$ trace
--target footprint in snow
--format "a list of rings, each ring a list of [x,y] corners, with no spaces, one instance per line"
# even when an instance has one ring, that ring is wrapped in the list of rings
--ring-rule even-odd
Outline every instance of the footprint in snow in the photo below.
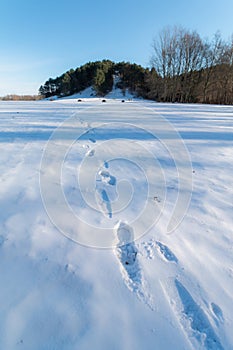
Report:
[[[97,192],[99,196],[99,201],[100,205],[103,207],[103,212],[106,213],[109,218],[112,218],[112,211],[111,202],[106,191],[106,190],[103,189]]]
[[[89,140],[90,142],[95,143],[96,143],[96,140],[92,137],[90,137]]]
[[[212,302],[211,305],[211,309],[215,317],[215,320],[218,325],[218,321],[222,323],[223,322],[224,322],[223,312],[222,311],[220,307],[216,304]]]
[[[95,151],[96,150],[92,149],[87,152],[87,156],[92,157],[94,156],[95,152]]]
[[[111,187],[116,185],[116,178],[110,174],[107,170],[100,170],[98,174],[99,178],[96,183],[96,192],[98,201],[101,208],[102,212],[106,215],[111,219],[113,215],[112,212],[111,200],[113,192],[114,192],[112,187],[112,190]]]
[[[100,176],[102,181],[103,182],[113,186],[117,185],[116,184],[116,178],[114,176],[110,175],[111,174],[107,171],[103,170],[102,169],[99,173]]]
[[[181,317],[185,330],[189,333],[191,330],[192,336],[196,341],[201,347],[201,348],[217,350],[224,350],[224,349],[218,337],[207,316],[203,310],[196,302],[188,291],[181,282],[176,279],[175,284],[178,294],[182,304],[182,308],[183,308],[182,312],[185,318]],[[214,304],[214,308],[217,313],[221,309]]]
[[[161,243],[162,242],[156,241],[156,245],[157,245],[159,251],[162,255],[166,261],[173,262],[177,263],[178,261],[177,257],[175,255],[166,245]]]
[[[124,282],[129,290],[137,295],[137,297],[152,309],[153,309],[151,300],[151,296],[149,294],[145,285],[146,285],[138,258],[138,251],[135,244],[133,240],[134,236],[133,229],[127,224],[123,222],[119,222],[115,228],[118,241],[117,247],[115,251],[117,257],[120,265],[121,272]]]

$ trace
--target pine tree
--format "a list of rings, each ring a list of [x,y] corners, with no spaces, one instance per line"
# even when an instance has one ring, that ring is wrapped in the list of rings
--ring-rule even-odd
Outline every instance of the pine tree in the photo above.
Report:
[[[65,73],[62,79],[61,94],[64,95],[69,95],[71,90],[71,78],[68,72],[66,73]]]
[[[102,95],[102,87],[105,81],[105,74],[103,70],[99,68],[97,68],[96,73],[94,79],[94,88],[97,94],[98,95]]]

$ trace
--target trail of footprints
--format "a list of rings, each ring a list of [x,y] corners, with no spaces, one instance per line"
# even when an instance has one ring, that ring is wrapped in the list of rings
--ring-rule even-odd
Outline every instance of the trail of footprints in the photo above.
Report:
[[[99,204],[102,211],[108,218],[112,219],[113,216],[110,195],[111,191],[110,191],[109,187],[117,185],[116,184],[116,178],[109,173],[110,172],[105,169],[103,169],[98,172],[99,179],[96,180],[101,183],[98,185],[100,186],[96,186],[96,193]],[[104,166],[104,167],[108,167],[108,163],[106,162],[105,161]]]
[[[171,304],[174,309],[174,312],[179,315],[181,325],[187,333],[190,339],[194,339],[194,346],[203,349],[222,350],[224,349],[207,315],[208,314],[212,314],[212,318],[217,326],[225,321],[221,308],[216,304],[212,302],[209,306],[207,302],[206,304],[209,309],[205,310],[201,307],[181,281],[177,278],[174,279],[175,295],[179,297],[179,302],[175,303],[172,301],[172,297],[168,295]],[[163,260],[168,262],[177,264],[178,271],[180,269],[177,258],[170,248],[158,241],[152,239],[148,242],[143,242],[142,246],[144,250],[144,256],[148,259],[154,259],[156,251],[158,252]],[[180,306],[180,310],[177,306],[178,303]]]
[[[106,160],[103,165],[103,168],[99,171],[98,176],[96,187],[96,195],[97,201],[99,204],[100,208],[104,215],[111,219],[113,215],[112,212],[111,200],[109,194],[109,187],[107,186],[115,186],[116,184],[116,178],[110,174],[107,170],[109,168],[109,164]],[[87,150],[86,155],[89,157],[94,157],[95,155],[95,149],[91,148],[90,147],[90,146],[86,144],[85,147]],[[88,140],[92,143],[96,143],[95,137],[94,130],[90,130],[89,132],[88,130]],[[90,128],[90,125],[87,126]]]
[[[211,313],[216,326],[224,322],[224,317],[221,308],[216,304],[212,302],[209,306],[208,310],[203,309],[184,285],[178,278],[174,278],[175,295],[180,299],[173,303],[171,296],[168,296],[175,313],[177,313],[182,327],[190,338],[193,345],[201,349],[224,350],[220,340],[214,328],[211,323],[207,314]],[[153,301],[151,296],[148,291],[141,267],[138,258],[139,250],[133,241],[133,235],[132,228],[128,225],[124,223],[119,223],[116,228],[118,240],[118,246],[116,250],[116,254],[119,260],[121,267],[121,272],[126,285],[130,291],[136,293],[137,297],[154,311]],[[160,255],[162,259],[168,263],[175,263],[179,271],[178,260],[174,253],[164,244],[158,241],[152,239],[148,242],[141,243],[142,249],[142,255],[147,259],[154,259],[156,252]],[[132,243],[125,243],[130,240]],[[179,310],[177,304],[181,306]]]
[[[224,322],[223,312],[219,306],[212,302],[209,306],[207,302],[208,309],[206,311],[201,307],[181,281],[177,278],[174,279],[175,294],[179,299],[180,310],[177,309],[177,303],[172,302],[171,296],[167,296],[170,298],[170,303],[174,309],[174,310],[179,316],[182,326],[192,340],[192,337],[194,340],[194,346],[198,346],[202,349],[223,350],[224,349],[207,315],[208,314],[212,315],[212,319],[217,326]],[[148,259],[154,259],[156,252],[158,252],[163,260],[169,263],[173,263],[177,264],[177,268],[179,272],[178,260],[174,253],[164,244],[151,238],[150,242],[142,242],[142,255]]]
[[[118,260],[123,280],[128,289],[132,292],[136,294],[139,299],[152,309],[153,309],[152,303],[152,299],[148,291],[147,284],[146,284],[138,257],[138,249],[134,241],[134,233],[132,228],[125,222],[118,222],[114,229],[118,243],[114,252]],[[101,210],[109,219],[113,218],[111,203],[111,196],[115,189],[118,180],[109,172],[109,165],[106,160],[98,174],[96,188],[96,194]]]
[[[154,311],[153,301],[148,289],[139,260],[139,254],[146,259],[153,260],[157,254],[166,262],[176,264],[179,271],[179,263],[178,259],[168,246],[159,241],[152,239],[147,242],[143,242],[137,247],[134,241],[134,235],[133,230],[126,222],[119,222],[115,228],[118,243],[115,249],[115,254],[119,262],[120,268],[124,283],[130,291],[136,294],[138,298]],[[173,303],[170,296],[170,302],[174,309],[174,312],[179,315],[181,325],[187,333],[194,341],[196,345],[203,349],[222,350],[224,349],[207,315],[208,311],[212,314],[212,318],[217,326],[225,320],[221,308],[213,302],[209,305],[209,309],[206,313],[201,306],[197,303],[191,294],[178,278],[174,278],[174,287],[181,306],[179,311],[175,303]],[[111,175],[108,170],[109,166],[108,162],[104,162],[103,168],[99,173],[99,180],[104,186],[97,187],[97,192],[103,212],[111,219],[113,216],[111,206],[111,201],[109,197],[107,189],[111,186],[115,186],[117,181],[115,177]],[[94,151],[89,151],[88,156],[94,156]]]

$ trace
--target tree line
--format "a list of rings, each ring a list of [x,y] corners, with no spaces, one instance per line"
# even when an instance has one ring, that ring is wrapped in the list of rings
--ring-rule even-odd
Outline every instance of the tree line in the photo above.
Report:
[[[0,98],[1,101],[37,101],[42,99],[44,97],[40,95],[21,95],[11,94],[9,95],[8,95],[1,97]]]
[[[112,90],[115,75],[119,77],[117,87],[121,88],[124,92],[127,88],[136,95],[148,99],[164,102],[199,103],[233,104],[233,38],[228,41],[223,40],[220,33],[216,33],[212,40],[206,39],[202,39],[198,33],[181,27],[169,27],[162,30],[153,41],[153,53],[151,59],[151,68],[144,68],[139,65],[126,62],[115,63],[109,60],[90,62],[82,66],[75,69],[71,69],[55,79],[51,78],[42,85],[39,90],[40,95],[47,97],[56,96],[65,96],[75,94],[91,86],[95,89],[96,95],[103,96]]]
[[[202,39],[196,31],[192,31],[179,27],[173,28],[167,28],[160,32],[153,42],[153,55],[151,59],[152,69],[148,77],[149,89],[148,97],[159,101],[174,102],[195,102],[202,103],[233,104],[233,38],[227,42],[223,40],[219,31],[215,34],[212,40],[206,39]]]

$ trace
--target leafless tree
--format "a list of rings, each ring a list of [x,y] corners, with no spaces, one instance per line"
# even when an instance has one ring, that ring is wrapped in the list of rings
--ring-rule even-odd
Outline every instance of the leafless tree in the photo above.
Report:
[[[151,59],[151,63],[158,73],[164,80],[164,94],[166,99],[169,99],[174,102],[179,94],[180,98],[184,103],[186,101],[191,92],[190,85],[189,83],[189,89],[187,89],[187,81],[191,72],[201,69],[203,62],[204,49],[202,40],[197,32],[187,30],[182,27],[172,27],[174,28],[167,27],[159,33],[158,37],[154,39],[153,46],[153,55]]]
[[[214,103],[232,103],[233,98],[232,94],[233,84],[233,37],[230,42],[225,42],[218,31],[211,41],[202,39],[196,31],[192,31],[179,27],[167,27],[160,32],[153,42],[153,54],[151,60],[151,64],[159,76],[160,80],[157,77],[157,83],[160,82],[160,100],[171,102],[191,102]],[[151,84],[153,79],[151,75]]]

